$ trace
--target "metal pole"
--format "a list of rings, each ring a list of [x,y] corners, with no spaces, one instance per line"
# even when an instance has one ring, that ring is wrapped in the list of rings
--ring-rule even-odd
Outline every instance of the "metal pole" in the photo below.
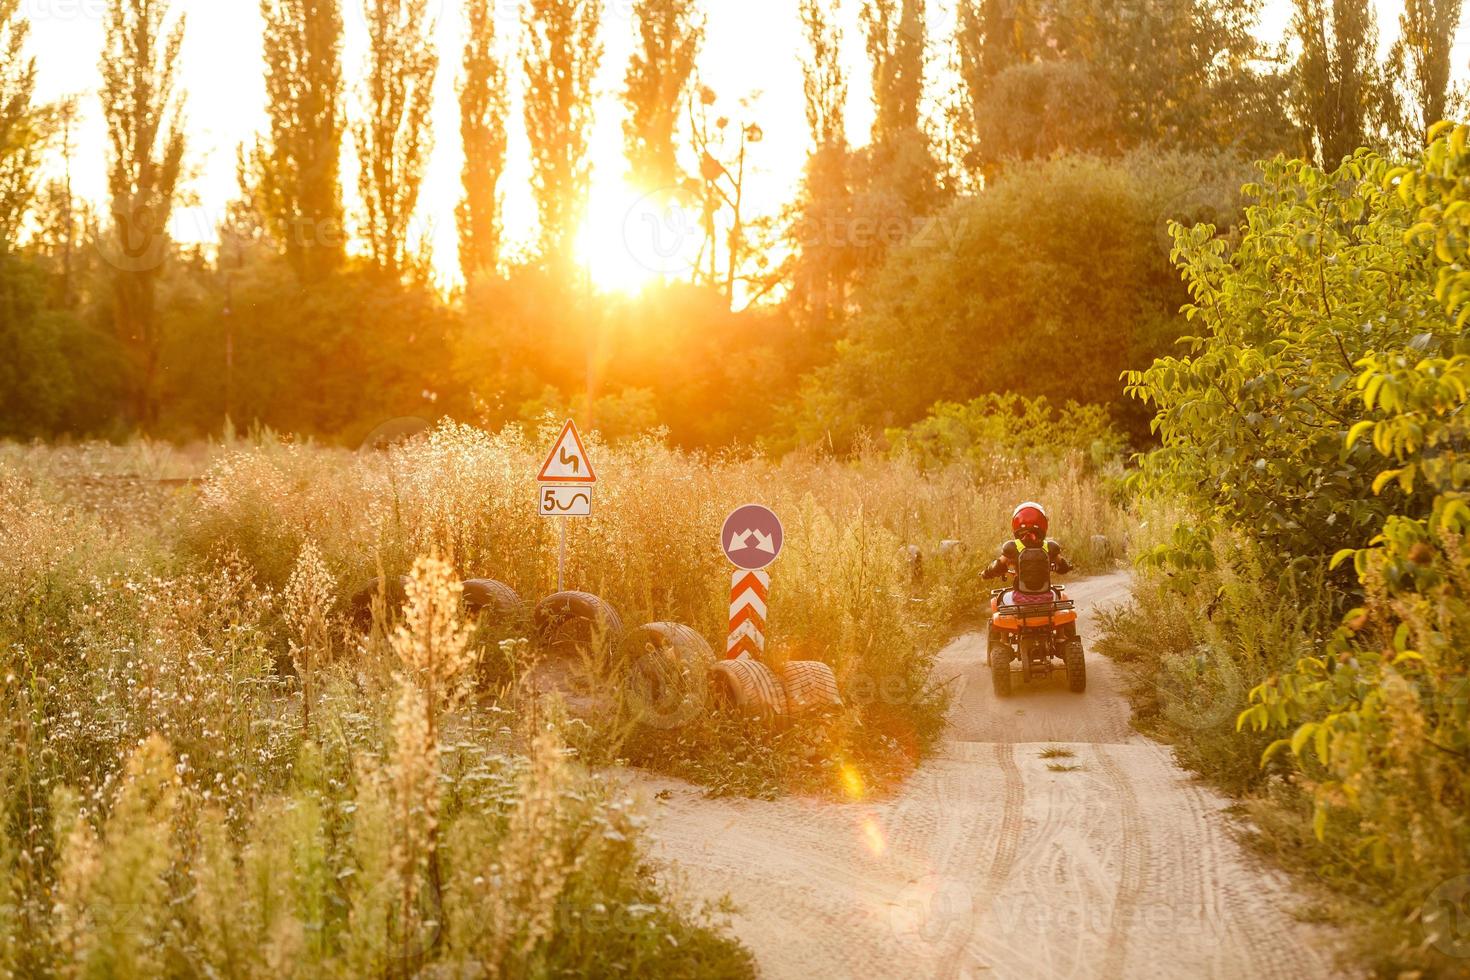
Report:
[[[560,539],[559,548],[557,592],[564,591],[564,574],[566,555],[566,518],[557,518]]]

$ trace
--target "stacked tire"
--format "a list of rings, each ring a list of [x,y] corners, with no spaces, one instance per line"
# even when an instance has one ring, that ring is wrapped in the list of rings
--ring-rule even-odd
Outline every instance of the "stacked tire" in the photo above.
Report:
[[[542,651],[554,656],[567,656],[610,653],[620,647],[624,632],[622,621],[616,610],[603,599],[590,593],[574,591],[557,592],[541,600],[534,609],[534,625],[537,642]]]
[[[629,669],[627,695],[639,722],[650,727],[672,729],[694,720],[706,710],[711,673],[718,662],[709,643],[690,627],[675,622],[656,622],[643,625],[628,633],[622,644],[622,656]]]
[[[372,577],[361,582],[348,599],[348,615],[355,628],[365,632],[370,631],[373,627],[375,615],[380,615],[386,623],[397,617],[406,601],[408,578],[404,576]]]
[[[787,663],[781,673],[789,713],[794,717],[820,713],[841,707],[842,703],[835,674],[828,664],[817,661],[793,661]]]
[[[747,656],[736,659],[719,661],[711,671],[712,688],[717,704],[728,711],[774,724],[788,716],[788,705],[785,688],[775,673],[763,663]]]

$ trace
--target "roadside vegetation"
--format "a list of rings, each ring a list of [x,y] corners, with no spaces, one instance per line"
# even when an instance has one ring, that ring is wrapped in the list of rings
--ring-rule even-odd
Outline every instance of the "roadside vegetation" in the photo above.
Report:
[[[643,857],[638,812],[613,763],[647,767],[738,795],[883,793],[914,769],[937,739],[949,693],[928,680],[935,653],[979,601],[976,572],[1022,487],[966,461],[966,425],[927,441],[922,466],[909,449],[867,450],[849,459],[687,453],[650,436],[590,447],[600,476],[596,517],[569,523],[567,583],[606,598],[629,626],[662,619],[686,623],[718,647],[725,633],[730,571],[716,540],[725,513],[752,498],[769,502],[785,520],[786,546],[772,573],[770,660],[821,659],[836,670],[845,707],[818,721],[776,727],[704,708],[669,725],[644,724],[626,696],[629,662],[617,649],[579,651],[551,689],[535,680],[545,660],[529,620],[485,630],[462,610],[460,581],[493,576],[532,601],[555,590],[556,529],[533,512],[534,476],[547,434],[449,425],[387,449],[355,453],[262,437],[188,451],[149,446],[6,449],[0,460],[0,707],[0,734],[11,748],[0,761],[0,968],[27,974],[94,968],[118,976],[195,973],[393,975],[495,962],[508,975],[580,974],[747,975],[750,961],[719,929],[721,912],[671,903]],[[1084,565],[1099,567],[1123,547],[1124,523],[1107,473],[1080,452],[1040,465],[1026,491],[1045,495]],[[384,583],[370,627],[352,619],[351,593],[375,578]],[[406,576],[401,610],[388,608],[385,584]]]
[[[1134,604],[1113,619],[1105,652],[1134,666],[1141,725],[1176,742],[1181,760],[1244,800],[1262,830],[1260,845],[1332,887],[1336,912],[1360,922],[1363,955],[1386,975],[1405,968],[1453,976],[1463,967],[1463,904],[1470,863],[1470,556],[1463,541],[1470,518],[1464,410],[1470,388],[1470,355],[1464,336],[1470,273],[1466,273],[1467,128],[1441,126],[1420,158],[1400,168],[1364,150],[1330,173],[1298,161],[1273,161],[1248,188],[1244,223],[1227,236],[1208,226],[1175,229],[1175,257],[1194,301],[1184,310],[1194,329],[1183,353],[1130,376],[1131,393],[1153,407],[1160,447],[1144,456],[1133,482],[1149,513]]]

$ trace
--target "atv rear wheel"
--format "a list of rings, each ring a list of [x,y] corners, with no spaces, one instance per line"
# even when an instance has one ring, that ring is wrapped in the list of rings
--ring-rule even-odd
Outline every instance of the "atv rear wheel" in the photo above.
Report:
[[[1086,689],[1086,669],[1085,656],[1081,639],[1073,639],[1068,643],[1064,656],[1068,685],[1070,691],[1074,693],[1083,693]]]
[[[992,639],[989,645],[988,656],[994,692],[999,697],[1008,697],[1011,692],[1011,663],[1013,652],[1009,645]]]

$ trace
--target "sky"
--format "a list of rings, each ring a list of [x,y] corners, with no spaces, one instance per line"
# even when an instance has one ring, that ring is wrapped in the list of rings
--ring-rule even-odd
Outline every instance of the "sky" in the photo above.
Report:
[[[188,192],[193,201],[178,211],[172,227],[176,240],[211,243],[225,204],[236,195],[235,148],[265,127],[258,0],[173,0],[173,9],[187,17],[181,76],[187,90]],[[706,0],[707,37],[697,68],[702,80],[721,96],[720,110],[760,123],[766,138],[753,149],[749,193],[759,212],[772,213],[794,194],[808,148],[800,75],[801,38],[795,0]],[[633,0],[605,0],[603,33],[606,50],[597,85],[600,104],[593,140],[593,183],[584,248],[593,278],[608,286],[627,285],[655,270],[659,256],[630,255],[626,245],[631,224],[644,218],[637,198],[625,188],[619,94],[626,65],[634,44]],[[84,197],[101,202],[105,189],[104,135],[96,93],[106,0],[21,0],[22,14],[31,21],[30,51],[38,57],[38,96],[43,102],[71,95],[82,96],[73,184]],[[433,244],[436,268],[447,285],[457,276],[453,209],[458,198],[461,163],[455,93],[462,43],[460,0],[428,0],[441,57],[433,121],[436,139],[413,236],[427,235]],[[510,164],[503,179],[505,219],[511,249],[528,247],[535,233],[534,207],[526,191],[530,164],[519,120],[519,70],[513,70]],[[851,75],[849,131],[860,144],[871,120],[867,67],[857,15],[860,0],[843,0],[844,52]],[[363,75],[365,32],[361,0],[344,0],[344,72],[350,83]],[[517,34],[523,0],[495,0],[499,40],[506,53]],[[1259,32],[1266,39],[1282,38],[1289,18],[1290,0],[1267,0]],[[954,0],[930,0],[931,37],[950,37],[955,15]],[[1385,47],[1395,34],[1399,0],[1378,0]],[[357,171],[349,140],[342,174],[350,208]],[[931,89],[943,86],[943,51],[934,43]],[[1456,74],[1464,74],[1470,57],[1463,35],[1456,51]],[[355,112],[357,93],[348,91],[348,112]]]

